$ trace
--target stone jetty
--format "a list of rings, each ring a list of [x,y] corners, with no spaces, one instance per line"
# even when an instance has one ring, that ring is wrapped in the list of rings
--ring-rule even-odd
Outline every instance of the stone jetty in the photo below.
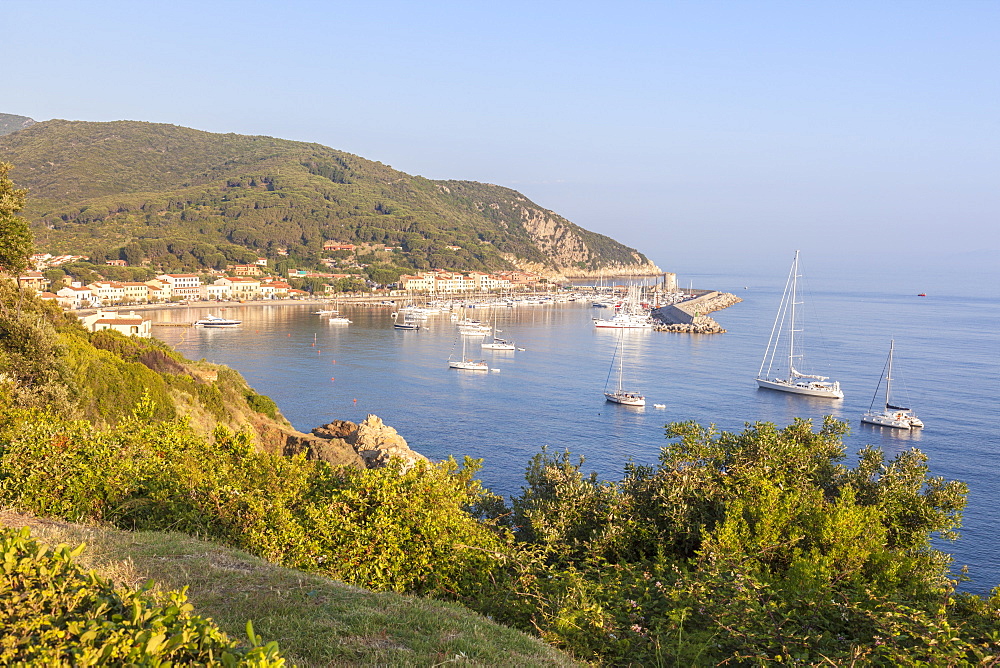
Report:
[[[658,331],[685,333],[711,334],[726,333],[725,329],[717,322],[706,314],[726,308],[742,301],[742,299],[731,293],[723,293],[715,291],[711,291],[700,295],[696,298],[655,309],[651,312],[651,317],[659,323],[653,327]]]

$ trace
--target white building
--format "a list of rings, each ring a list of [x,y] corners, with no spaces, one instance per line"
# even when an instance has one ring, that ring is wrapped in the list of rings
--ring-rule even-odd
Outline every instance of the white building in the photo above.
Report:
[[[135,336],[145,338],[151,337],[151,321],[143,318],[133,311],[126,315],[111,311],[104,311],[99,309],[95,314],[83,317],[81,321],[86,329],[93,332],[108,330],[117,331],[127,336]]]
[[[65,308],[74,309],[87,308],[101,305],[99,297],[95,295],[89,287],[64,287],[56,292],[57,302]]]
[[[170,287],[171,295],[183,299],[198,300],[201,283],[199,276],[192,274],[165,274],[155,277]]]

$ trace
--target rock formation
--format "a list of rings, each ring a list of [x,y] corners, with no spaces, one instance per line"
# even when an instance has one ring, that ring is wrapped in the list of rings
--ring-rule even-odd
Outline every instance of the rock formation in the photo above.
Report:
[[[311,434],[285,430],[282,435],[284,442],[282,453],[289,456],[305,452],[307,458],[325,461],[334,465],[344,465],[356,468],[378,468],[386,466],[394,456],[400,458],[406,467],[411,467],[416,461],[429,461],[426,457],[410,449],[405,439],[393,428],[385,424],[376,415],[369,415],[360,425],[347,421],[337,420],[313,429]]]

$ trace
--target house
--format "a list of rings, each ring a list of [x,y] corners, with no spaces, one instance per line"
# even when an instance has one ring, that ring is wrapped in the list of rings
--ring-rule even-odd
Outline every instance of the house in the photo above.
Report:
[[[259,266],[266,267],[267,267],[268,262],[267,258],[259,257],[261,258],[257,258],[254,264]]]
[[[125,260],[118,259],[106,260],[106,265],[123,267],[128,266]]]
[[[19,282],[23,287],[28,287],[38,292],[42,292],[45,288],[49,286],[49,282],[41,272],[29,270],[17,278]]]
[[[262,267],[257,264],[249,264],[245,265],[232,265],[226,268],[236,276],[240,277],[251,276],[259,276],[263,275]],[[266,267],[266,259],[264,265]]]
[[[198,299],[200,290],[201,282],[199,276],[192,274],[166,274],[155,277],[170,287],[171,297],[178,297],[182,299],[189,299],[194,300]]]
[[[95,314],[83,317],[81,321],[86,329],[93,332],[108,330],[117,331],[127,336],[135,336],[143,338],[151,338],[151,321],[143,318],[133,311],[126,315],[111,311],[99,310]]]
[[[147,303],[149,300],[149,294],[150,290],[149,286],[141,282],[125,282],[121,284],[124,288],[124,300],[128,303]]]
[[[353,251],[356,247],[354,244],[331,241],[326,241],[323,246],[323,250],[330,251]]]
[[[291,288],[290,284],[280,281],[269,281],[260,285],[263,291],[266,286],[271,292],[272,298],[283,298],[288,296],[288,292]]]
[[[149,303],[164,303],[170,300],[171,294],[169,285],[155,279],[145,283],[148,289],[148,296],[147,298]]]
[[[88,287],[75,286],[62,288],[56,292],[57,302],[65,308],[73,309],[88,308],[101,305],[100,298]]]
[[[311,295],[307,291],[296,289],[288,289],[288,298],[299,298],[308,297]]]
[[[223,301],[232,299],[232,285],[229,281],[219,282],[223,279],[218,279],[211,284],[201,286],[201,298],[207,300],[221,300]]]
[[[229,286],[230,292],[230,299],[245,300],[260,298],[260,288],[261,284],[259,280],[245,277],[218,278],[213,284],[217,286]]]
[[[126,293],[124,285],[120,283],[111,281],[98,281],[87,285],[99,299],[101,304],[106,306],[114,304],[120,304],[124,302]]]

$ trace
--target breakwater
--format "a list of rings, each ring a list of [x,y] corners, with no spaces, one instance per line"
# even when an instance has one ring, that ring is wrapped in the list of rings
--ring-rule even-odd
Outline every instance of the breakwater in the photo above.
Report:
[[[654,327],[658,331],[689,333],[712,334],[727,332],[715,320],[705,314],[720,310],[741,302],[742,299],[731,293],[724,293],[716,291],[709,291],[693,299],[657,308],[652,311],[651,316],[659,323]]]

